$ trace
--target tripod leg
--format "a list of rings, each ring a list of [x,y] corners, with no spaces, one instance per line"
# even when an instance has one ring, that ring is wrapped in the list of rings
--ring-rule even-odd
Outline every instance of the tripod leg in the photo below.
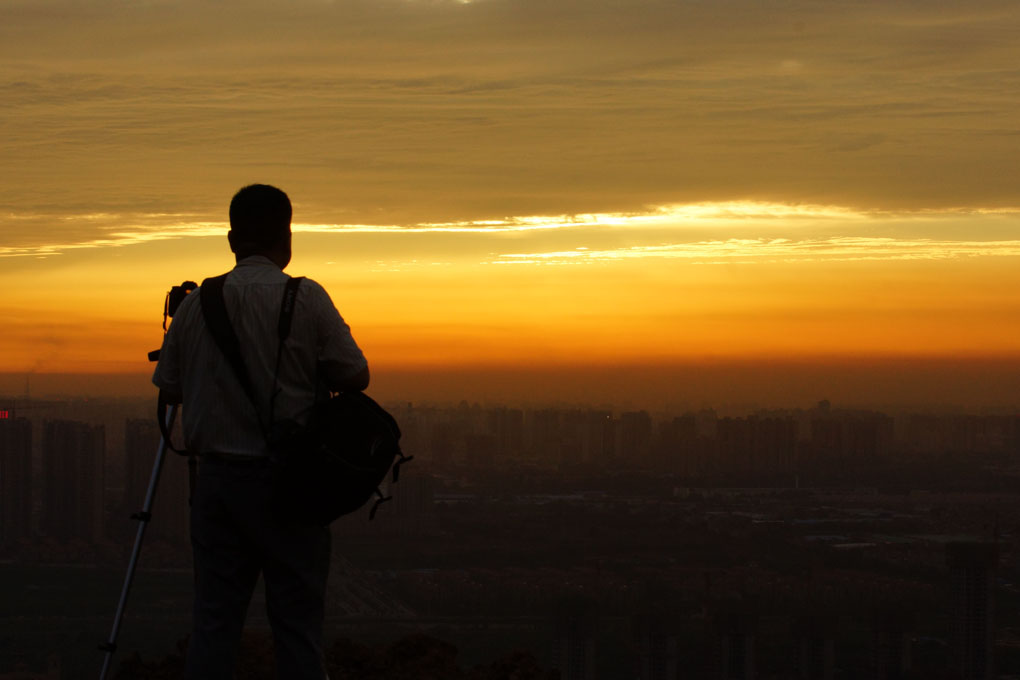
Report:
[[[139,558],[146,529],[151,517],[151,513],[167,446],[166,439],[161,436],[142,510],[131,516],[139,522],[135,540],[111,631],[107,641],[99,645],[99,650],[106,652],[99,680],[105,680],[117,645],[117,639],[121,622]],[[173,405],[166,417],[167,432],[171,430],[179,405]]]

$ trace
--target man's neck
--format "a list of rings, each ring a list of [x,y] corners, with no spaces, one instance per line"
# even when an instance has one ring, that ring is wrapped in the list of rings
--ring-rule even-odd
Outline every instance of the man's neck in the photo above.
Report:
[[[248,253],[243,256],[239,255],[235,255],[235,260],[238,264],[250,258],[257,258],[268,261],[283,270],[289,264],[290,258],[290,253],[268,252],[261,252],[259,253]]]

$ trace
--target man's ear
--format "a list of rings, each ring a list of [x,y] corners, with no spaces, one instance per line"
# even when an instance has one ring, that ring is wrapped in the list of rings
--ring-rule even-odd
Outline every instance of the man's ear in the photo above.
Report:
[[[229,230],[227,236],[230,247],[231,252],[236,253],[236,248],[234,238],[234,232],[231,230]]]
[[[288,230],[287,234],[281,238],[277,244],[273,249],[270,257],[282,270],[285,269],[292,259],[292,245],[291,232]]]

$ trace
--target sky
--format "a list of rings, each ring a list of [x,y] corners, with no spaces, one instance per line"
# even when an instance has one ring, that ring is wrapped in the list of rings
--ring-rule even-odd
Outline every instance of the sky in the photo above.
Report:
[[[1020,8],[1012,1],[601,0],[141,1],[2,0],[0,9],[0,390],[20,390],[27,374],[56,390],[69,373],[96,377],[79,389],[115,384],[145,388],[146,352],[160,345],[163,295],[171,285],[223,273],[233,264],[225,237],[228,199],[245,183],[272,183],[288,192],[294,205],[294,258],[288,272],[311,276],[326,286],[368,356],[378,388],[389,397],[556,398],[698,400],[713,398],[800,401],[818,398],[1020,404],[1020,368]]]

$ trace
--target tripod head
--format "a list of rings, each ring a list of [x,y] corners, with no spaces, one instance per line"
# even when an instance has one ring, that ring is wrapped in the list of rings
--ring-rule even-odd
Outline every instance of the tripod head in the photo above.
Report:
[[[184,281],[180,286],[173,286],[166,296],[164,305],[163,328],[165,335],[167,328],[167,320],[173,317],[184,298],[199,286],[193,281]],[[160,350],[158,349],[148,353],[148,357],[150,362],[158,361]]]

